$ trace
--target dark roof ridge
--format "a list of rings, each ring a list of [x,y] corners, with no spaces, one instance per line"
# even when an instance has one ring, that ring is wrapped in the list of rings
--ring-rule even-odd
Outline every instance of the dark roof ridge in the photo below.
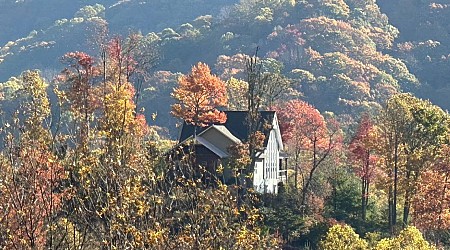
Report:
[[[248,111],[244,111],[232,110],[226,111],[224,111],[227,116],[227,120],[223,123],[212,123],[205,127],[196,127],[197,134],[200,133],[208,127],[212,125],[223,125],[235,136],[240,140],[245,141],[248,137],[248,127],[246,126],[247,120],[247,115]],[[194,134],[194,125],[190,124],[183,123],[182,128],[179,139],[179,141],[182,141]],[[265,120],[269,122],[273,121],[276,111],[259,111],[260,115],[259,120],[264,121]],[[265,134],[268,140],[267,132],[271,132],[263,128],[258,129]]]

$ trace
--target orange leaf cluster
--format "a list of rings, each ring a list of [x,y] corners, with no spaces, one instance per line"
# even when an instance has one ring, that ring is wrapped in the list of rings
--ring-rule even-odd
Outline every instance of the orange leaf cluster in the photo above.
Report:
[[[177,103],[172,106],[172,113],[173,115],[182,119],[186,122],[198,126],[205,126],[211,123],[224,123],[226,120],[226,114],[216,109],[217,107],[226,106],[228,101],[226,87],[225,83],[218,78],[218,77],[211,74],[209,66],[203,63],[199,62],[196,66],[192,67],[192,73],[179,78],[179,87],[173,90],[172,96],[176,99]]]
[[[421,175],[421,180],[419,184],[416,198],[414,201],[414,222],[417,227],[426,230],[446,230],[450,229],[450,164],[449,160],[450,154],[450,146],[445,145],[441,150],[441,156],[435,164]]]
[[[4,207],[0,206],[0,210],[5,213],[4,222],[8,232],[8,239],[5,243],[8,249],[44,249],[48,234],[51,228],[47,228],[49,222],[54,214],[61,206],[61,202],[64,192],[54,192],[65,175],[63,166],[56,162],[55,157],[43,146],[36,143],[29,143],[20,148],[11,163],[1,162],[0,169],[6,173],[10,178],[4,178],[2,187],[0,201]]]

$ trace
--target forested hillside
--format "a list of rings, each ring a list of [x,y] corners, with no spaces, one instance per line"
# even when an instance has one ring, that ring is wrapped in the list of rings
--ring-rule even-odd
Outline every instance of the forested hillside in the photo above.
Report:
[[[450,38],[449,35],[450,27],[446,21],[450,14],[449,2],[445,1],[388,1],[380,0],[379,4],[382,9],[389,16],[391,23],[397,27],[400,31],[396,49],[391,53],[405,61],[412,73],[416,75],[424,87],[416,93],[424,98],[429,98],[435,103],[446,109],[450,109],[448,100],[449,90],[448,84],[449,78],[446,74],[441,74],[448,69],[449,65]]]
[[[1,151],[0,160],[0,249],[310,249],[430,249],[450,247],[450,122],[449,109],[450,79],[447,75],[450,51],[450,5],[444,1],[386,0],[149,0],[70,1],[66,0],[0,0],[0,63]],[[258,194],[248,185],[254,172],[255,158],[266,138],[256,130],[239,146],[230,149],[230,170],[236,181],[234,185],[224,185],[219,178],[205,184],[206,168],[195,163],[194,145],[187,154],[176,142],[182,122],[202,126],[227,120],[219,110],[247,110],[249,127],[256,126],[259,111],[276,110],[288,160],[288,182],[283,185],[279,194]]]
[[[215,73],[229,79],[233,74],[223,75],[231,67],[242,67],[239,57],[254,54],[257,46],[260,55],[271,60],[272,70],[293,81],[291,87],[297,94],[301,92],[307,101],[324,111],[355,113],[374,108],[386,99],[389,94],[399,90],[418,91],[419,83],[402,61],[388,54],[396,47],[395,40],[399,31],[388,23],[388,19],[373,2],[356,2],[331,1],[327,3],[318,2],[270,1],[266,3],[258,1],[243,1],[239,4],[212,8],[202,1],[185,2],[181,4],[168,4],[153,2],[124,1],[105,5],[89,5],[55,20],[50,25],[33,28],[27,36],[9,42],[1,49],[0,80],[4,81],[26,69],[40,68],[46,78],[52,78],[61,66],[60,59],[67,51],[84,51],[98,56],[98,41],[105,38],[106,31],[110,37],[120,34],[124,37],[128,34],[138,32],[159,51],[160,57],[152,69],[158,77],[158,71],[169,71],[173,74],[186,72],[196,62],[201,61],[211,64]],[[156,124],[167,124],[169,110],[157,106],[156,110],[159,115]],[[171,16],[169,26],[162,28],[165,18],[151,18],[156,8],[161,15],[167,11]],[[178,13],[183,13],[188,9],[198,11],[200,16],[193,18],[176,18]],[[40,1],[9,3],[17,8],[29,9]],[[158,89],[163,87],[154,81],[146,81],[147,89]],[[164,99],[155,103],[171,103]],[[163,98],[168,96],[167,92],[157,97]],[[154,95],[150,90],[144,94]],[[219,6],[219,1],[210,5]]]

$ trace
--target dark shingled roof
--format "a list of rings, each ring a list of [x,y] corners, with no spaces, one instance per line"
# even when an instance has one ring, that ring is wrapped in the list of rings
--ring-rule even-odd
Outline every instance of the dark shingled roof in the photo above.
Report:
[[[224,124],[216,123],[213,125],[223,125],[235,136],[242,141],[247,141],[249,134],[247,123],[247,119],[248,111],[223,111],[227,114],[227,119]],[[179,138],[179,142],[182,142],[188,138],[194,135],[194,125],[190,124],[183,123],[181,133]],[[260,111],[260,120],[261,124],[266,124],[264,123],[272,124],[275,115],[275,111]],[[263,125],[259,130],[265,134],[266,138],[265,145],[268,139],[269,129],[264,129]],[[197,127],[196,133],[199,134],[208,127]]]

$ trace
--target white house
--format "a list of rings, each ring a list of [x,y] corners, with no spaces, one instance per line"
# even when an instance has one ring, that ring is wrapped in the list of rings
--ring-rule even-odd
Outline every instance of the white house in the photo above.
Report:
[[[211,173],[215,173],[219,165],[226,164],[227,160],[230,156],[228,149],[231,146],[246,141],[249,135],[247,122],[247,112],[243,111],[225,111],[228,120],[223,124],[215,124],[205,127],[199,127],[195,128],[193,125],[183,124],[179,140],[180,143],[194,137],[195,132],[195,148],[196,162],[201,165],[206,167]],[[280,183],[284,184],[287,180],[286,163],[286,158],[282,155],[283,144],[276,114],[274,111],[260,111],[260,131],[265,135],[265,139],[262,151],[257,153],[256,158],[253,182],[256,191],[262,193],[277,193]],[[231,171],[225,166],[223,176],[222,174],[223,181],[232,183]]]

